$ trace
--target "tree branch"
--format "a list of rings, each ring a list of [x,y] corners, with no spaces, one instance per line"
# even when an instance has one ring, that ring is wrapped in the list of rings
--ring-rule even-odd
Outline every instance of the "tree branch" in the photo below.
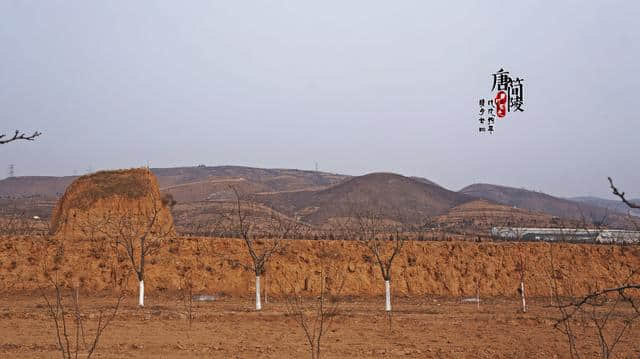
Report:
[[[618,196],[628,207],[636,209],[640,209],[640,204],[638,204],[628,201],[625,197],[625,192],[619,192],[619,191],[615,186],[612,181],[611,177],[608,177],[609,183],[614,195]]]
[[[0,134],[0,144],[4,144],[18,140],[23,140],[32,141],[37,137],[43,134],[37,131],[30,135],[26,135],[25,133],[22,133],[18,130],[16,130],[13,136],[6,139],[5,140],[6,134]]]

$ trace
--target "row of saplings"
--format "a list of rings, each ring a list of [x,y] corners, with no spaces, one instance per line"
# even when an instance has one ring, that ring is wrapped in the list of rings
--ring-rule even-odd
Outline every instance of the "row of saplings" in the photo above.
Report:
[[[92,356],[104,331],[116,316],[124,298],[128,275],[135,274],[139,284],[138,306],[144,307],[145,297],[145,267],[149,257],[155,254],[171,239],[176,236],[172,222],[164,223],[159,220],[161,207],[154,207],[145,215],[126,210],[122,213],[108,212],[97,218],[91,218],[81,225],[82,231],[94,247],[109,245],[114,249],[119,262],[124,260],[128,263],[126,271],[111,271],[120,275],[114,281],[120,289],[114,305],[98,312],[95,330],[89,332],[84,322],[86,317],[81,312],[78,300],[79,294],[78,286],[74,286],[71,295],[63,295],[63,286],[58,280],[56,271],[44,271],[56,274],[47,276],[56,295],[50,297],[45,290],[41,291],[51,317],[55,325],[58,347],[65,358],[77,357],[80,352],[88,357]],[[320,273],[320,291],[312,302],[303,302],[294,285],[280,284],[287,306],[288,314],[298,322],[304,331],[314,358],[319,357],[321,337],[336,315],[339,303],[336,299],[343,287],[344,277],[336,273],[329,273],[330,265]],[[238,196],[236,216],[233,222],[238,236],[242,238],[251,261],[250,265],[242,265],[255,273],[255,310],[262,310],[261,289],[261,278],[270,259],[283,251],[283,241],[295,235],[297,223],[275,216],[271,218],[272,229],[278,239],[257,240],[252,232],[255,218],[250,217],[251,211],[246,209]],[[362,216],[358,226],[361,230],[358,234],[359,242],[371,252],[378,264],[385,282],[385,310],[391,312],[391,265],[402,249],[407,237],[398,230],[393,233],[380,227],[380,221]],[[54,258],[58,262],[62,261],[64,241],[60,241]],[[191,290],[188,296],[188,315],[191,324],[192,315],[191,306],[193,298]],[[192,288],[192,284],[183,272],[183,289]],[[308,305],[314,305],[316,310],[309,310]]]
[[[64,295],[63,287],[58,281],[56,276],[48,276],[56,295],[52,297],[41,291],[49,313],[55,324],[58,347],[64,358],[75,358],[80,352],[90,358],[95,351],[101,335],[115,317],[123,301],[128,276],[134,273],[139,282],[138,305],[144,307],[145,294],[144,289],[145,267],[147,260],[172,238],[171,231],[145,230],[132,230],[138,227],[120,221],[118,231],[106,231],[107,223],[115,223],[111,220],[105,222],[100,232],[102,240],[91,240],[92,243],[108,243],[113,245],[119,258],[129,263],[127,273],[121,273],[117,281],[119,291],[114,305],[98,312],[95,330],[90,331],[84,322],[88,316],[82,314],[78,300],[79,294],[78,287],[75,285],[70,295]],[[344,284],[344,275],[331,271],[332,266],[323,264],[323,269],[319,275],[320,279],[319,291],[313,300],[303,301],[294,283],[278,283],[285,299],[287,314],[297,322],[304,332],[313,358],[319,358],[321,339],[337,314],[339,305],[338,297]],[[358,242],[371,254],[381,271],[385,284],[385,312],[391,313],[391,271],[394,260],[401,252],[408,238],[399,231],[395,233],[380,235],[379,230],[359,233]],[[263,240],[256,240],[245,227],[245,220],[240,220],[239,232],[251,260],[250,265],[244,267],[255,273],[255,307],[258,311],[262,309],[261,288],[261,278],[270,259],[283,252],[285,240],[281,239]],[[180,286],[184,289],[185,309],[190,324],[193,317],[192,304],[193,300],[192,283],[183,271],[182,276],[184,283]],[[526,310],[524,299],[524,291],[522,291],[523,310]],[[60,250],[55,256],[60,260]],[[287,233],[280,233],[285,238]]]
[[[123,254],[130,264],[129,268],[136,276],[139,282],[139,306],[144,307],[144,291],[145,263],[149,256],[157,252],[174,233],[173,225],[162,226],[157,221],[159,209],[154,209],[147,217],[127,213],[115,215],[111,213],[90,225],[92,236],[97,234],[105,240],[99,242],[112,244],[119,255]],[[114,305],[98,313],[95,331],[87,331],[78,301],[78,290],[76,286],[70,298],[70,303],[64,304],[63,291],[56,278],[49,277],[55,290],[55,297],[51,298],[42,291],[49,312],[55,324],[58,346],[65,358],[75,358],[81,352],[90,357],[95,351],[101,335],[117,314],[124,296],[124,290],[121,290]],[[343,277],[323,271],[320,275],[320,290],[315,299],[304,303],[293,285],[284,297],[289,316],[297,321],[304,332],[313,358],[319,358],[321,339],[336,315],[339,303],[336,299],[345,283]],[[580,300],[563,302],[553,275],[554,303],[562,315],[556,326],[566,335],[571,353],[577,353],[575,326],[570,325],[584,310],[585,303],[603,306],[607,305],[608,294],[618,295],[614,304],[605,311],[593,312],[591,318],[598,333],[597,337],[606,338],[605,329],[612,321],[606,321],[615,315],[618,302],[630,303],[635,310],[636,316],[625,318],[622,329],[611,343],[601,339],[603,356],[607,358],[640,313],[632,297],[626,295],[624,290],[635,288],[627,284],[622,290],[600,291]],[[391,272],[393,261],[401,252],[408,237],[405,231],[400,228],[385,225],[380,216],[368,214],[354,216],[349,230],[361,245],[368,250],[378,265],[385,283],[385,311],[391,313]],[[260,280],[268,261],[282,250],[282,244],[294,231],[297,224],[277,217],[273,218],[275,237],[280,239],[257,241],[252,233],[254,222],[240,200],[240,196],[236,196],[237,202],[235,223],[237,236],[242,238],[252,263],[245,267],[255,272],[255,310],[262,310]],[[524,287],[524,264],[520,263],[521,281],[519,290],[522,301],[522,310],[526,311]],[[126,282],[127,274],[123,273],[119,280],[121,289]],[[191,308],[189,304],[189,320],[191,318]],[[326,279],[333,277],[331,283]],[[193,298],[189,295],[189,303]]]

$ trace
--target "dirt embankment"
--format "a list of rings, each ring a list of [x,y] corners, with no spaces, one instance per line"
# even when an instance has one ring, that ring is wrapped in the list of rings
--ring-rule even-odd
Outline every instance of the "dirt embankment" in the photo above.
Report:
[[[526,289],[530,296],[550,296],[550,248],[553,248],[553,257],[556,269],[554,273],[563,290],[572,290],[575,295],[584,294],[594,289],[615,286],[628,277],[632,269],[640,267],[640,248],[598,245],[527,243],[415,242],[408,242],[404,248],[404,252],[395,259],[392,272],[392,286],[394,295],[419,296],[429,295],[458,297],[475,295],[478,281],[481,296],[516,296],[520,278],[519,264],[522,257],[526,264]],[[69,284],[78,283],[88,292],[110,290],[115,278],[128,268],[129,261],[122,258],[118,262],[109,243],[55,239],[43,237],[0,237],[0,292],[17,292],[34,290],[45,283],[44,266],[50,274],[55,270],[61,279]],[[250,296],[253,291],[254,273],[242,266],[250,263],[242,240],[207,238],[177,238],[166,243],[159,252],[148,259],[145,282],[148,293],[178,290],[185,282],[185,278],[191,278],[196,293],[224,293],[235,296]],[[305,288],[310,295],[317,289],[319,274],[323,266],[330,266],[336,271],[344,274],[345,282],[343,295],[376,296],[383,293],[384,284],[379,269],[369,253],[355,242],[295,240],[286,242],[286,249],[268,264],[263,284],[271,295],[278,295],[278,283]],[[135,277],[130,275],[130,289],[136,289]]]
[[[82,237],[91,232],[97,232],[108,222],[122,222],[123,218],[133,219],[137,222],[147,222],[154,218],[155,225],[161,227],[173,227],[173,221],[168,206],[171,199],[161,196],[156,177],[146,168],[110,171],[103,171],[80,177],[70,185],[53,210],[50,228],[50,233],[56,236],[65,237]]]

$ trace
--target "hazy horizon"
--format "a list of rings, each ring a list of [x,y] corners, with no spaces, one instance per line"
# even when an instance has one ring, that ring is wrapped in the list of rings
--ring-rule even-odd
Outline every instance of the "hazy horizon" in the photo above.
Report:
[[[6,177],[8,164],[15,164],[15,175],[70,175],[111,168],[237,165],[253,167],[313,170],[317,161],[319,171],[355,175],[381,171],[423,177],[455,191],[474,183],[488,183],[540,191],[560,197],[593,196],[612,199],[606,177],[610,175],[629,198],[640,198],[640,126],[633,99],[640,76],[640,51],[637,39],[640,4],[633,2],[590,3],[500,2],[429,3],[413,1],[392,4],[379,2],[278,2],[243,4],[202,1],[179,3],[51,1],[41,2],[8,1],[0,3],[0,82],[0,133],[42,131],[43,135],[33,142],[17,142],[0,146],[0,178]],[[498,121],[494,135],[477,133],[477,100],[490,94],[492,73],[502,67],[525,80],[525,111]]]

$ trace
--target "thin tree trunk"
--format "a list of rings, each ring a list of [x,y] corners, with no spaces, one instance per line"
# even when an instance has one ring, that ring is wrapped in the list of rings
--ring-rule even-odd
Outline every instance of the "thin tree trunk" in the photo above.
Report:
[[[256,302],[256,310],[261,310],[261,305],[260,286],[260,276],[256,276],[255,286]]]
[[[265,304],[268,304],[268,298],[267,287],[268,283],[267,282],[267,278],[265,278],[264,289],[264,298]]]
[[[140,244],[140,270],[138,276],[139,274],[139,305],[140,307],[144,307],[144,285],[145,263],[145,242],[144,238],[142,238]]]
[[[479,292],[480,294],[479,286],[479,282],[478,280],[477,284],[476,299],[477,307],[478,311],[480,307],[480,299]]]
[[[144,307],[144,280],[140,280],[139,283],[139,305],[140,307]]]
[[[522,307],[523,313],[526,313],[526,305],[525,292],[524,283],[525,282],[521,281],[521,291]]]
[[[391,299],[390,284],[390,280],[385,280],[385,310],[388,312],[392,311],[391,310]]]

